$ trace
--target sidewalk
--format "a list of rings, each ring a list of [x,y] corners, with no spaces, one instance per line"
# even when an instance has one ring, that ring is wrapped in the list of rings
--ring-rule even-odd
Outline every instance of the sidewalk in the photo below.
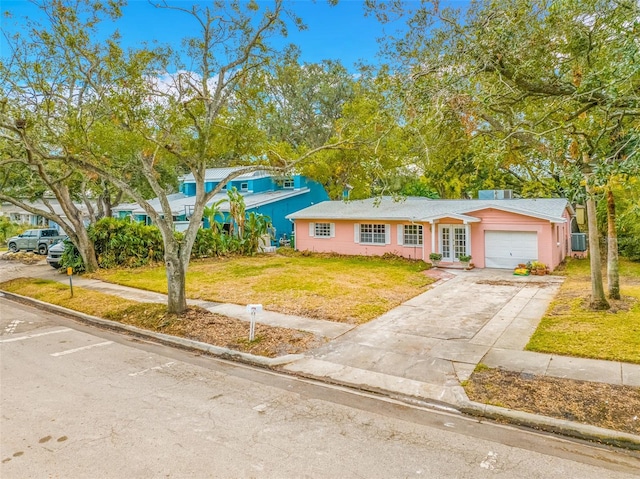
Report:
[[[280,367],[285,372],[382,394],[414,402],[435,404],[485,416],[500,415],[516,416],[520,423],[538,424],[551,421],[556,429],[572,430],[588,428],[598,430],[596,436],[601,437],[605,430],[469,402],[460,382],[469,378],[478,363],[483,363],[490,367],[541,375],[640,387],[640,365],[567,357],[522,351],[563,281],[561,277],[551,276],[518,277],[504,270],[447,271],[436,269],[429,272],[438,280],[431,289],[366,324],[358,326],[299,317],[265,311],[259,314],[258,321],[265,324],[307,331],[330,339],[326,344]],[[139,301],[166,302],[165,295],[74,276],[74,285]],[[211,311],[249,321],[250,317],[244,306],[189,300],[190,304],[201,306]],[[69,280],[45,264],[26,267],[20,275],[44,278],[64,282]],[[640,438],[632,436],[634,440],[640,447]],[[9,279],[2,273],[0,281]]]

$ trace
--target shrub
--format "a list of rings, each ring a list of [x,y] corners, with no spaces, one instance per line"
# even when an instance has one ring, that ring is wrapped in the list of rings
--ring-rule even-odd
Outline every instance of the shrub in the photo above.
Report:
[[[150,226],[127,219],[103,218],[89,227],[89,234],[94,243],[99,265],[103,268],[119,266],[138,267],[163,259],[163,242],[159,229],[155,226]]]
[[[20,224],[10,221],[8,217],[4,216],[0,216],[0,244],[6,245],[7,239],[22,233],[30,226],[25,224]]]
[[[61,258],[60,265],[64,268],[71,267],[74,273],[80,273],[85,271],[85,266],[81,256],[78,250],[75,246],[71,241],[65,240],[65,248]]]

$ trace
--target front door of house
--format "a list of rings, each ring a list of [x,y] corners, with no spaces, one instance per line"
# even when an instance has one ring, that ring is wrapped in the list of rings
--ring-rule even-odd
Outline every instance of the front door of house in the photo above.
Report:
[[[442,255],[442,261],[447,262],[451,262],[458,261],[459,256],[467,254],[467,229],[465,225],[448,225],[444,224],[439,226],[439,250]]]

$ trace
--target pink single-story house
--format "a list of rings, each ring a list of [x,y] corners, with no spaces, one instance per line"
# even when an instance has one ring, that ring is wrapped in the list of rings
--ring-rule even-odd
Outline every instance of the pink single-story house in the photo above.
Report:
[[[561,198],[544,199],[436,200],[412,197],[397,201],[390,197],[353,201],[328,201],[316,204],[287,216],[295,225],[295,249],[353,255],[380,255],[390,253],[408,258],[428,261],[431,252],[442,253],[442,263],[456,264],[462,255],[471,255],[475,266],[481,268],[514,268],[519,264],[534,260],[541,261],[553,269],[571,253],[571,220],[575,213],[569,202]]]

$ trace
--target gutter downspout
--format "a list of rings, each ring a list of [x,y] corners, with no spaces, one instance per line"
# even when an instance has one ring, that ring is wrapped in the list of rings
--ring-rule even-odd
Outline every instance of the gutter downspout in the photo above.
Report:
[[[431,253],[435,253],[436,251],[436,230],[437,228],[436,224],[437,220],[432,220],[434,221],[430,222],[431,226]]]

